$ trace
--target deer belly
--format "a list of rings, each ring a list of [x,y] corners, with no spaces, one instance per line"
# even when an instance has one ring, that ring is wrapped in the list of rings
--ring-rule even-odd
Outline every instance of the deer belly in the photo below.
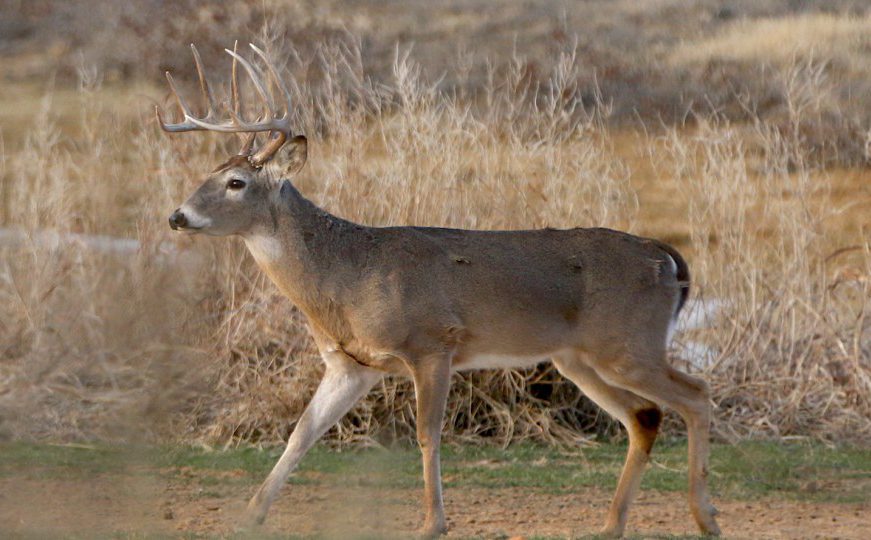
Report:
[[[549,359],[551,355],[546,353],[529,356],[506,355],[496,354],[478,354],[464,358],[459,359],[454,361],[452,368],[457,371],[464,370],[489,369],[496,368],[520,368],[532,366]]]

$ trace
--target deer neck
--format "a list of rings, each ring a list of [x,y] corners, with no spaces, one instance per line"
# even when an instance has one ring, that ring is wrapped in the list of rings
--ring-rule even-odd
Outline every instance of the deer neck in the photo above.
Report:
[[[329,214],[304,197],[285,179],[270,202],[269,218],[243,237],[250,252],[260,267],[289,299],[306,314],[312,323],[324,327],[341,326],[340,321],[335,321],[335,305],[354,288],[355,276],[361,275],[356,269],[365,259],[365,228]]]

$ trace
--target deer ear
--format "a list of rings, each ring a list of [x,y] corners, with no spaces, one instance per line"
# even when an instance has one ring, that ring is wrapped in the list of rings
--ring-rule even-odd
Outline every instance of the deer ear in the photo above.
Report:
[[[286,178],[295,174],[301,170],[305,164],[307,159],[307,141],[306,137],[300,135],[293,138],[283,146],[273,160],[269,163],[274,169],[278,178]]]

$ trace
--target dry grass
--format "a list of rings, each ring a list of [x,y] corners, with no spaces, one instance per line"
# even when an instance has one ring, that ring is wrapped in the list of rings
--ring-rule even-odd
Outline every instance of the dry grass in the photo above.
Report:
[[[672,54],[672,60],[679,63],[709,62],[713,60],[725,60],[762,63],[788,63],[796,56],[810,57],[815,56],[829,58],[851,70],[860,71],[869,69],[869,48],[871,44],[871,14],[860,16],[845,14],[819,13],[806,13],[793,16],[744,20],[732,23],[716,35],[676,47]]]
[[[400,48],[393,50],[388,70],[369,77],[368,58],[348,36],[292,48],[287,40],[267,40],[297,82],[298,123],[311,140],[309,165],[295,182],[302,192],[335,214],[372,225],[417,224],[486,228],[609,226],[668,239],[689,255],[697,298],[720,298],[727,304],[709,329],[678,335],[677,354],[685,341],[704,342],[715,352],[710,365],[689,367],[713,383],[719,437],[783,436],[856,441],[871,441],[871,334],[868,320],[871,256],[868,232],[869,176],[856,159],[836,159],[843,146],[818,143],[840,101],[831,97],[841,88],[818,59],[790,58],[766,88],[777,95],[778,115],[763,113],[754,94],[732,97],[743,121],[725,112],[692,115],[690,124],[631,130],[613,127],[621,105],[589,86],[584,45],[553,48],[531,77],[530,63],[518,55],[490,68],[475,84],[444,87]],[[234,142],[215,136],[165,137],[149,117],[149,101],[160,94],[149,85],[102,84],[92,69],[82,69],[78,94],[61,87],[36,108],[28,98],[3,115],[29,124],[2,129],[6,142],[0,151],[0,226],[23,230],[32,240],[0,251],[0,430],[13,437],[94,438],[174,437],[218,443],[273,442],[285,438],[315,386],[321,368],[300,316],[258,271],[238,241],[173,237],[164,219]],[[613,432],[613,425],[550,368],[456,375],[448,422],[452,439],[505,442],[520,440],[577,441],[595,432]],[[412,436],[412,387],[405,381],[387,379],[329,435],[335,442],[388,441]],[[53,244],[40,241],[42,230],[136,238],[140,247],[132,253],[101,253],[70,237]],[[471,81],[467,64],[462,60],[446,79]],[[840,111],[854,130],[870,126]],[[185,51],[181,41],[171,48],[176,57]],[[678,4],[662,1],[656,9],[670,10]]]

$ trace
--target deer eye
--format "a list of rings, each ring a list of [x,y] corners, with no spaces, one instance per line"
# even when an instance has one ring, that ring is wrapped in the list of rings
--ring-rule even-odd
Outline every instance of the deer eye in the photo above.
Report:
[[[229,180],[226,187],[230,190],[240,190],[246,187],[246,183],[242,180],[236,178]]]

